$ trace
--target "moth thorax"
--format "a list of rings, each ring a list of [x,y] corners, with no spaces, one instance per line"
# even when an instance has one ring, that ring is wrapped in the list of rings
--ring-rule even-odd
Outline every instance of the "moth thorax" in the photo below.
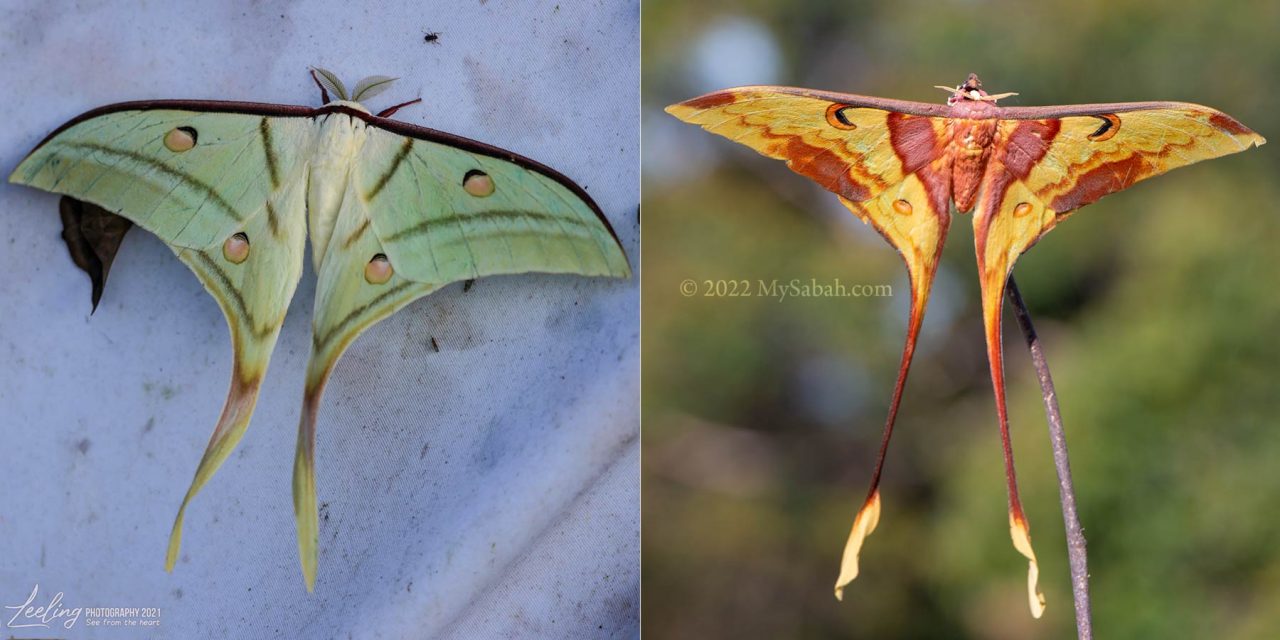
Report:
[[[331,107],[338,106],[345,107],[362,112],[366,114],[370,114],[369,110],[358,102],[347,100],[333,100],[324,106],[327,107]]]

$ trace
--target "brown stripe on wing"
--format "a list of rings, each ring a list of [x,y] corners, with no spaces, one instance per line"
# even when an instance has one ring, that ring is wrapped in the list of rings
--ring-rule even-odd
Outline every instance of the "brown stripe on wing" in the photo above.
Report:
[[[706,94],[686,101],[681,103],[695,109],[709,109],[718,107],[733,103],[737,100],[737,94],[732,90],[723,90]]]
[[[271,184],[273,190],[279,187],[279,176],[278,165],[272,141],[270,129],[269,119],[265,116],[260,119],[259,130],[264,149],[265,159],[268,170],[268,174]]]
[[[891,135],[891,142],[893,150],[902,163],[904,174],[914,173],[932,162],[942,154],[943,150],[931,119],[894,112],[888,112],[886,120],[886,124]]]
[[[370,220],[367,216],[342,242],[342,249],[348,249],[366,232],[370,225]]]
[[[1044,157],[1053,141],[1061,130],[1061,121],[1056,119],[1050,120],[1032,120],[1018,122],[1002,145],[998,144],[998,150],[1002,152],[996,156],[1001,165],[1014,179],[1023,179],[1027,177],[1034,166]]]
[[[216,291],[211,292],[221,300],[226,296],[235,308],[237,318],[244,318],[244,322],[253,337],[257,339],[265,339],[278,329],[279,325],[272,325],[261,323],[248,306],[241,292],[231,281],[229,274],[205,252],[196,250],[189,250],[191,255],[200,263],[200,271],[206,276],[205,280],[216,283]],[[233,324],[233,330],[237,327]]]
[[[806,143],[798,136],[785,136],[784,150],[778,152],[787,158],[786,163],[792,170],[813,180],[824,188],[852,201],[864,201],[873,195],[868,187],[854,180],[851,174],[849,161],[836,154],[832,149],[813,146]],[[766,135],[774,137],[771,133]]]
[[[1069,191],[1057,196],[1051,201],[1050,206],[1055,212],[1066,213],[1091,203],[1106,195],[1127,188],[1152,172],[1152,166],[1141,154],[1135,153],[1127,158],[1105,163],[1078,176]]]
[[[279,217],[277,211],[269,198],[265,204],[268,226],[273,237],[279,238]]]
[[[406,137],[400,149],[392,161],[390,165],[379,178],[372,189],[368,193],[364,195],[365,202],[370,202],[376,198],[389,181],[394,175],[412,150],[414,139]]]
[[[554,215],[538,211],[508,210],[495,210],[464,214],[454,214],[428,219],[409,227],[400,230],[386,237],[385,242],[392,242],[424,234],[440,225],[450,225],[492,219],[500,219],[506,221],[515,221],[524,218],[547,222],[553,222],[590,229],[590,225],[579,219]]]
[[[85,142],[67,143],[63,146],[70,148],[96,152],[130,160],[146,165],[161,173],[186,182],[192,187],[203,194],[207,199],[237,222],[242,222],[245,216],[231,206],[229,202],[208,183],[187,172],[180,170],[154,159],[133,151],[118,149],[97,143]]]
[[[410,281],[403,281],[382,293],[367,303],[352,310],[342,320],[330,327],[322,334],[318,334],[313,331],[313,348],[316,353],[322,352],[328,347],[328,343],[337,335],[341,335],[350,324],[355,321],[363,314],[377,307],[386,300],[398,295],[407,288],[418,284]]]
[[[1249,128],[1225,113],[1215,111],[1210,114],[1209,121],[1211,125],[1235,135],[1246,135],[1255,133]]]
[[[916,174],[924,185],[933,213],[945,219],[942,223],[945,228],[949,223],[949,206],[953,195],[950,175],[951,163],[946,158],[945,141],[939,137],[935,119],[891,112],[885,117],[892,148],[901,163],[904,174]],[[891,244],[901,251],[896,242],[890,239]]]

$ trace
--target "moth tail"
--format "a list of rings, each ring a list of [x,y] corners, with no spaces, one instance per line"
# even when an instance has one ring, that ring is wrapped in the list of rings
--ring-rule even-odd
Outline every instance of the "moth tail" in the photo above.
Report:
[[[318,512],[314,464],[315,430],[317,415],[323,390],[328,374],[327,368],[314,383],[310,374],[305,392],[299,428],[293,475],[293,496],[300,564],[308,593],[313,592],[318,566]]]
[[[166,556],[166,571],[172,571],[178,556],[186,507],[236,447],[248,426],[255,407],[261,381],[267,369],[296,279],[287,284],[287,289],[275,297],[272,305],[253,307],[258,317],[274,319],[269,324],[254,325],[250,314],[242,306],[242,297],[238,290],[254,285],[253,279],[229,280],[218,264],[223,257],[218,249],[203,251],[188,249],[175,250],[179,258],[191,268],[222,309],[228,325],[233,351],[233,367],[230,387],[223,411],[175,519]]]
[[[318,534],[319,520],[315,473],[316,422],[324,389],[334,367],[354,338],[370,324],[387,314],[382,314],[367,322],[347,325],[330,340],[314,341],[308,365],[294,464],[292,488],[300,565],[308,593],[313,592],[318,568]],[[317,309],[314,322],[326,321],[329,317],[325,310]],[[321,330],[313,324],[313,334],[319,334]]]
[[[192,482],[182,501],[173,525],[166,555],[165,570],[171,572],[176,564],[180,548],[185,510],[191,500],[209,480],[235,448],[246,430],[255,407],[262,375],[265,370],[265,361],[261,367],[247,367],[237,358],[233,371],[230,389],[221,415],[199,464]]]
[[[902,357],[867,496],[856,515],[842,555],[841,568],[834,589],[836,600],[842,600],[844,587],[854,580],[859,574],[859,555],[866,538],[873,532],[880,518],[881,504],[879,485],[885,460],[917,340],[922,323],[935,270],[924,266],[914,266],[909,263],[908,271],[912,286],[912,299],[908,327]]]
[[[1030,541],[1029,526],[1021,505],[1018,490],[1007,413],[1003,363],[1001,314],[1008,275],[1007,271],[1003,278],[982,277],[982,290],[987,346],[1003,452],[1006,478],[1009,498],[1009,518],[1011,539],[1016,550],[1028,559],[1028,599],[1031,613],[1034,618],[1040,618],[1044,612],[1046,601],[1038,586],[1038,563]]]

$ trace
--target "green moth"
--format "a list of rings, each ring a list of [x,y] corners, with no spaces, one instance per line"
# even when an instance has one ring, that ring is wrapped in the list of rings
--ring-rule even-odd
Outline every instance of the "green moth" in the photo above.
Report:
[[[308,591],[313,590],[317,564],[318,520],[313,461],[316,418],[325,382],[343,351],[363,330],[417,299],[454,282],[491,275],[537,272],[630,278],[629,264],[606,217],[581,187],[546,165],[486,144],[389,119],[403,103],[374,115],[359,102],[384,90],[393,79],[379,75],[360,82],[350,94],[335,74],[313,69],[325,105],[319,108],[242,102],[169,100],[115,104],[90,111],[57,128],[18,165],[9,181],[65,195],[124,218],[161,238],[202,282],[221,307],[230,329],[234,363],[228,399],[176,517],[166,557],[169,572],[177,560],[185,508],[237,445],[251,419],[261,381],[301,273],[305,242],[309,234],[318,281],[312,323],[312,348],[306,378],[293,478],[293,493],[301,565]],[[101,284],[95,276],[95,303]]]

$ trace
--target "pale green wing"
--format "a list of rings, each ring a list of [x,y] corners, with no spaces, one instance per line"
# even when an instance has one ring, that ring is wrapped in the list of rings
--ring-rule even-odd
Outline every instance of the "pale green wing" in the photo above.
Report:
[[[247,426],[288,305],[300,276],[305,242],[305,171],[314,136],[312,121],[292,114],[307,109],[238,103],[164,102],[115,105],[85,114],[52,134],[16,168],[9,180],[88,201],[123,216],[160,237],[189,266],[220,305],[230,329],[234,358],[231,384],[224,409],[176,517],[166,557],[166,570],[171,570],[177,560],[185,507],[236,446]],[[231,109],[268,111],[279,114],[227,112]]]
[[[370,230],[368,211],[354,192],[353,182],[348,189],[322,262],[318,269],[318,280],[312,324],[312,351],[308,365],[293,476],[293,494],[300,561],[308,591],[313,591],[318,561],[318,516],[314,472],[314,452],[316,419],[323,389],[335,364],[350,343],[365,329],[415,300],[437,289],[443,285],[410,281],[391,263],[390,277],[380,284],[366,279],[366,271],[372,258],[387,251]],[[313,254],[319,255],[323,250],[313,245]]]
[[[485,145],[432,132],[437,140],[417,138],[370,127],[363,159],[356,176],[360,198],[372,212],[372,227],[397,271],[413,281],[441,284],[495,274],[540,272],[629,277],[629,265],[610,226],[588,196],[565,177],[543,165]],[[465,179],[484,175],[491,180],[492,194],[483,196],[471,195],[464,186]]]
[[[313,588],[317,567],[318,517],[314,476],[315,423],[322,392],[331,370],[349,344],[365,329],[411,302],[452,282],[494,274],[540,272],[629,277],[629,265],[608,223],[586,193],[562,175],[538,163],[480,143],[396,123],[398,128],[424,137],[414,137],[369,126],[367,142],[352,172],[333,231],[324,247],[312,246],[318,263],[317,294],[313,316],[313,348],[308,368],[293,480],[300,558],[308,590]],[[463,183],[477,171],[485,173],[494,189],[471,189],[484,195],[471,195]]]
[[[290,107],[236,103],[162,101],[116,105],[89,112],[55,132],[22,161],[9,178],[11,182],[76,197],[123,216],[175,247],[206,249],[218,246],[255,216],[268,214],[268,203],[286,177],[297,177],[308,156],[315,126],[309,118],[224,112],[220,109],[256,107],[290,114]],[[188,148],[175,144],[184,136],[193,144]],[[153,105],[182,105],[190,108],[157,108]]]

